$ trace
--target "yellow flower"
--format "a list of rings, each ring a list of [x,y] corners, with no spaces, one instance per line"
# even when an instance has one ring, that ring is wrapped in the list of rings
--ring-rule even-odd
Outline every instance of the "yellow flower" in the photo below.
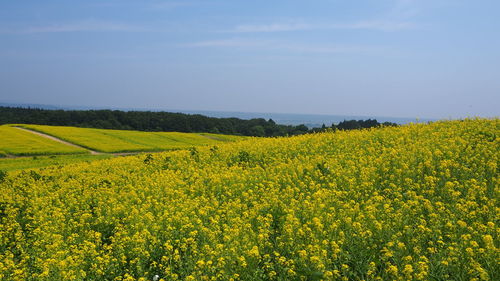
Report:
[[[392,275],[397,275],[398,271],[398,267],[394,265],[391,265],[386,269],[387,273],[388,273]]]
[[[414,272],[412,265],[407,264],[407,266],[406,264],[402,272],[402,273],[406,275],[409,275]]]
[[[251,250],[248,253],[249,255],[257,258],[261,256],[260,255],[259,250],[257,246],[253,246]]]

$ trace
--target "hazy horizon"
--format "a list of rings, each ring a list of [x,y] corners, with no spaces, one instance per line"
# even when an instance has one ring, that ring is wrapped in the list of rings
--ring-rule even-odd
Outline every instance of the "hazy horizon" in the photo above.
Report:
[[[0,2],[0,102],[39,104],[65,106],[162,109],[166,110],[331,115],[442,119],[472,117],[494,117],[500,115],[500,35],[499,2],[491,0],[476,1],[458,0],[362,0],[358,1],[320,0],[313,3],[296,0],[259,1],[237,1],[95,0],[71,2],[57,0],[39,1],[38,0]]]
[[[352,117],[365,119],[377,117],[398,119],[419,120],[423,120],[427,121],[434,120],[438,120],[438,119],[422,117],[390,116],[359,115],[343,115],[333,114],[307,113],[285,112],[252,112],[244,111],[224,110],[220,111],[212,110],[174,109],[172,108],[163,108],[159,107],[155,108],[135,107],[96,106],[65,105],[55,104],[36,104],[26,103],[6,102],[0,101],[0,106],[11,107],[34,108],[54,110],[110,110],[133,111],[161,111],[177,113],[197,114],[208,113],[223,113],[227,117],[234,117],[238,118],[238,115],[243,114],[249,114],[254,115],[258,118],[258,114],[263,114],[260,118],[269,119],[265,116],[270,114],[283,115],[323,116]],[[442,119],[452,119],[450,117]],[[234,116],[230,114],[235,112]],[[214,114],[213,117],[217,117]],[[468,117],[474,117],[473,115]]]

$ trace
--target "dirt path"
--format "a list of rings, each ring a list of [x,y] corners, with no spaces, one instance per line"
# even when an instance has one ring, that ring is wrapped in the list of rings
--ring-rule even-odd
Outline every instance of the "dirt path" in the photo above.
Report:
[[[6,156],[2,158],[0,158],[1,159],[9,159],[23,157],[25,156],[17,156],[9,154],[6,154]]]
[[[85,150],[89,151],[91,155],[96,155],[103,154],[103,153],[95,151],[89,149],[63,140],[50,135],[49,135],[36,131],[20,127],[13,127],[24,131],[25,131],[44,137],[60,143],[74,147],[80,148]]]
[[[125,156],[134,155],[142,153],[153,153],[158,152],[160,151],[155,151],[147,152],[149,151],[129,152],[124,152],[108,153],[95,151],[78,145],[73,143],[68,142],[53,136],[33,130],[25,128],[14,126],[12,127],[31,133],[41,136],[66,145],[83,149],[87,151],[92,155],[102,155],[102,154],[118,156]],[[8,154],[5,158],[13,158],[32,157],[37,155],[22,156],[12,155]]]

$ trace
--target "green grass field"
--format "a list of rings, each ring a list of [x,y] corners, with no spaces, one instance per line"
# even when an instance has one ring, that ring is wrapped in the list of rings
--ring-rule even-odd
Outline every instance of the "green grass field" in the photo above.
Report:
[[[204,134],[169,132],[148,132],[121,130],[115,130],[84,128],[36,125],[19,125],[23,127],[48,134],[67,141],[96,151],[112,153],[121,152],[160,151],[187,148],[200,145],[214,145],[223,142],[239,140],[245,137],[220,135],[214,134]]]
[[[79,154],[86,153],[86,150],[66,145],[31,133],[20,130],[20,129],[11,127],[7,125],[2,125],[0,128],[0,157],[7,154],[14,155],[38,155],[61,154]]]
[[[92,161],[111,158],[116,156],[108,154],[93,155],[85,154],[75,154],[71,155],[61,155],[39,156],[28,157],[10,158],[0,158],[0,171],[11,171],[27,169],[49,167],[47,166],[58,165],[62,166],[64,165],[71,164],[88,161]]]

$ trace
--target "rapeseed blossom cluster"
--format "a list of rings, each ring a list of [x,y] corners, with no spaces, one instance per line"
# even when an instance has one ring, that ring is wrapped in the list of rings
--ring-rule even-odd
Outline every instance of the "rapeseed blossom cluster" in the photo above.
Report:
[[[358,131],[321,133],[287,138],[255,139],[211,147],[111,159],[89,163],[11,173],[0,182],[0,280],[346,280],[499,280],[499,229],[498,223],[500,120],[473,119]]]

